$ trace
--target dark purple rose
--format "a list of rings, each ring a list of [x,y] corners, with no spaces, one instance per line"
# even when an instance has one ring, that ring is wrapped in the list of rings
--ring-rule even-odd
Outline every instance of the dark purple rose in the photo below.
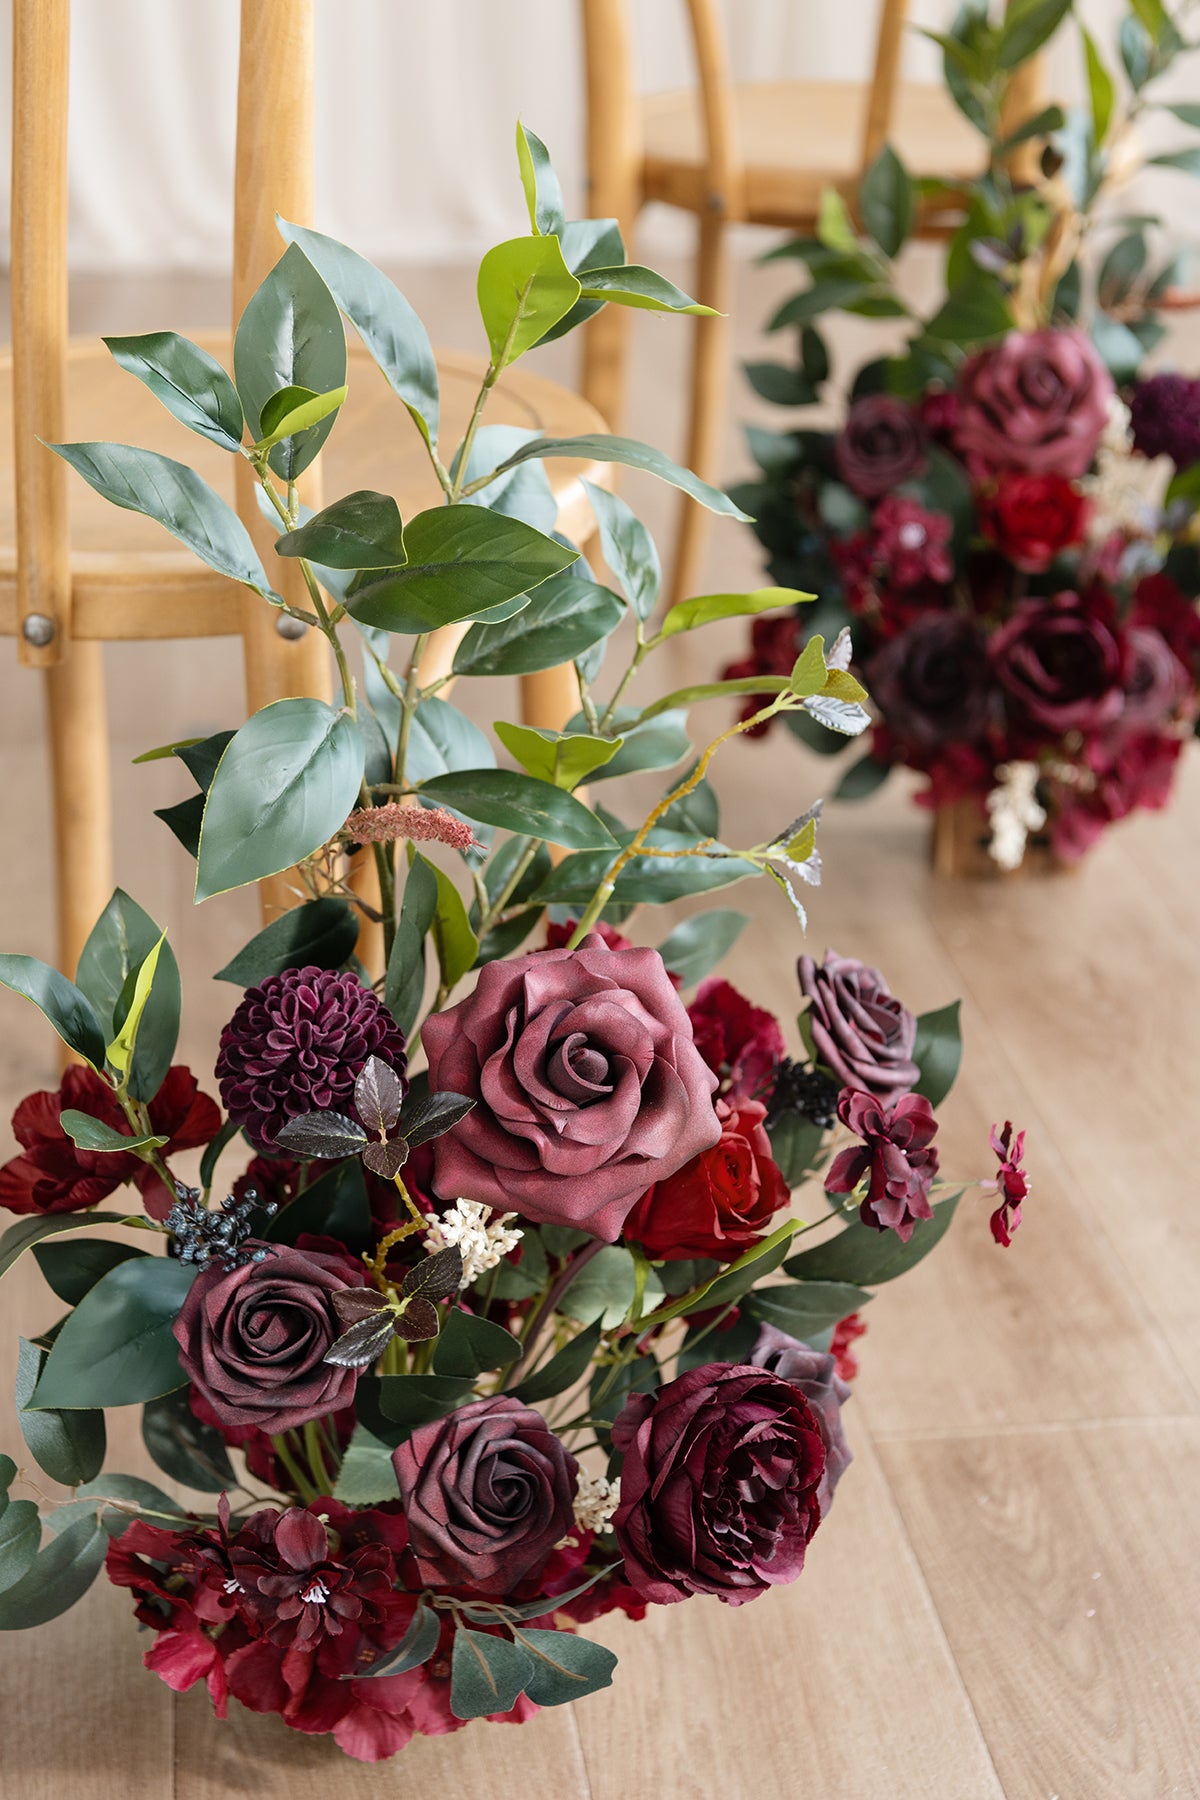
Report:
[[[422,1582],[468,1587],[497,1595],[510,1592],[528,1575],[542,1568],[555,1546],[573,1527],[578,1463],[539,1413],[506,1394],[475,1401],[444,1417],[421,1426],[394,1452],[394,1465]]]
[[[851,1386],[839,1376],[834,1355],[819,1351],[768,1324],[761,1325],[750,1359],[752,1365],[769,1370],[802,1391],[819,1430],[826,1450],[825,1474],[816,1493],[822,1519],[827,1516],[838,1481],[853,1459],[842,1427],[841,1408],[851,1396]]]
[[[1032,598],[1022,603],[1009,620],[993,633],[989,647],[994,671],[1019,716],[1032,725],[1055,736],[1073,730],[1091,732],[1115,720],[1123,707],[1121,647],[1113,631],[1072,592],[1049,598]]]
[[[692,1369],[652,1394],[632,1394],[612,1428],[614,1445],[622,1455],[621,1500],[612,1524],[624,1559],[626,1580],[648,1601],[664,1605],[703,1592],[735,1605],[753,1600],[770,1586],[792,1582],[802,1571],[806,1547],[822,1516],[817,1497],[825,1470],[826,1453],[820,1430],[800,1389],[776,1375],[751,1366],[716,1363]]]
[[[1181,471],[1200,461],[1200,381],[1175,372],[1161,372],[1138,384],[1131,400],[1130,419],[1135,450],[1147,457],[1168,456]]]
[[[1047,328],[1030,333],[1013,332],[967,359],[958,376],[959,410],[955,444],[976,476],[1008,468],[1072,478],[1083,475],[1091,465],[1107,420],[1109,402],[1114,392],[1113,380],[1089,339],[1078,331]]]
[[[1124,682],[1124,702],[1119,722],[1124,729],[1153,730],[1164,725],[1191,691],[1191,680],[1188,672],[1160,633],[1149,627],[1132,626],[1125,632],[1126,664]]]
[[[992,679],[986,647],[976,623],[951,611],[923,614],[882,648],[867,663],[864,679],[890,730],[903,742],[920,750],[934,750],[952,742],[977,741],[987,730]]]
[[[221,1035],[216,1074],[224,1107],[259,1151],[272,1149],[277,1132],[293,1118],[313,1111],[332,1109],[353,1115],[354,1081],[372,1054],[394,1069],[406,1088],[406,1038],[378,997],[353,974],[309,967],[286,970],[249,989]]]
[[[471,997],[425,1021],[423,1032],[432,1088],[472,1097],[476,1106],[435,1145],[438,1192],[515,1210],[534,1221],[568,1225],[613,1242],[631,1206],[645,1190],[717,1142],[722,1132],[711,1098],[717,1083],[694,1044],[691,1024],[657,951],[641,948],[613,951],[594,933],[576,950],[547,950],[487,964]]]
[[[933,1217],[929,1193],[939,1165],[938,1151],[931,1146],[938,1127],[929,1103],[922,1095],[903,1094],[890,1109],[871,1095],[848,1087],[839,1098],[838,1117],[863,1142],[838,1154],[824,1179],[826,1191],[834,1196],[853,1193],[865,1178],[869,1186],[859,1209],[862,1223],[881,1231],[891,1229],[903,1243],[909,1241],[916,1222]]]
[[[254,1427],[276,1435],[347,1406],[352,1401],[358,1372],[323,1362],[324,1355],[344,1330],[333,1307],[333,1295],[362,1282],[350,1257],[274,1246],[265,1260],[228,1271],[206,1270],[197,1275],[173,1327],[184,1372],[197,1387],[223,1426]]]
[[[842,481],[864,499],[877,499],[924,470],[927,465],[928,436],[919,415],[906,402],[887,394],[872,394],[852,402],[845,425],[834,443],[834,461]]]
[[[916,1037],[916,1018],[893,994],[878,970],[829,950],[820,966],[808,955],[800,956],[797,967],[801,992],[810,1002],[807,1015],[817,1062],[830,1070],[846,1086],[862,1089],[888,1103],[911,1089],[920,1076],[913,1054]]]

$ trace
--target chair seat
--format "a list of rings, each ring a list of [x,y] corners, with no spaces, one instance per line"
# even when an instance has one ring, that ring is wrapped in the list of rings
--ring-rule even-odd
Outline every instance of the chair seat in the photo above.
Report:
[[[244,590],[210,570],[150,519],[109,504],[72,473],[68,477],[75,638],[110,640],[234,635],[241,631]],[[403,517],[439,503],[442,493],[405,409],[359,344],[349,346],[349,397],[321,459],[326,500],[369,486],[395,495]],[[67,436],[70,441],[117,440],[152,449],[189,464],[232,503],[234,458],[180,425],[139,381],[118,367],[102,344],[80,341],[69,350]],[[486,421],[569,437],[607,429],[593,406],[561,386],[522,369],[507,371],[490,398]],[[0,634],[13,635],[17,627],[12,449],[12,360],[6,351],[0,359]],[[461,439],[486,366],[484,358],[438,353],[443,441],[450,447]],[[582,461],[551,461],[545,465],[559,506],[559,528],[576,541],[589,537],[595,525],[580,477],[607,484],[608,467]],[[232,367],[229,333],[204,333],[196,339],[227,367]]]
[[[817,220],[821,193],[830,186],[852,191],[859,172],[868,90],[862,83],[789,82],[742,85],[732,89],[740,150],[745,166],[745,202],[732,216],[754,223],[800,228]],[[644,197],[698,213],[707,209],[709,197],[704,167],[704,136],[698,91],[691,89],[648,96],[641,103]],[[899,85],[889,140],[911,173],[949,178],[978,176],[984,163],[981,141],[940,86]]]

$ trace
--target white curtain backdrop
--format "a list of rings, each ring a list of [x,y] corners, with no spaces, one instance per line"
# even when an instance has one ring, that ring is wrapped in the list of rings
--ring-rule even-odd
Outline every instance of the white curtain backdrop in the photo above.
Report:
[[[380,263],[462,259],[523,225],[511,139],[518,114],[548,142],[572,208],[581,209],[583,95],[577,0],[318,0],[317,224]],[[74,0],[72,11],[70,177],[72,267],[78,270],[224,270],[230,258],[238,0]],[[879,0],[724,0],[735,73],[741,79],[863,77],[869,67]],[[632,0],[638,33],[639,86],[646,91],[688,84],[693,75],[682,0]],[[937,51],[910,33],[905,70],[911,79],[937,79]],[[1056,92],[1078,89],[1078,46],[1071,33],[1055,75]],[[912,21],[938,27],[953,13],[955,0],[914,0]],[[1082,0],[1084,15],[1108,42],[1118,0]],[[682,243],[679,221],[648,219],[650,248]],[[7,251],[8,120],[0,122],[3,241]],[[10,0],[1,0],[0,41],[8,46]]]

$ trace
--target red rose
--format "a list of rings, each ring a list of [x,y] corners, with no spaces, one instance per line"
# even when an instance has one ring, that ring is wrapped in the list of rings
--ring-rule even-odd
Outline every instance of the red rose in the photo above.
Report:
[[[727,981],[713,977],[702,982],[688,1012],[697,1049],[712,1071],[725,1080],[724,1096],[733,1101],[754,1097],[770,1085],[775,1067],[785,1054],[785,1045],[779,1025],[771,1013],[752,1004]]]
[[[1019,569],[1030,573],[1044,571],[1060,552],[1081,540],[1090,510],[1089,502],[1066,477],[1053,473],[1038,474],[1006,471],[999,476],[994,489],[979,498],[979,520],[982,533]]]
[[[651,1258],[669,1260],[708,1257],[729,1262],[759,1240],[775,1213],[788,1202],[789,1189],[771,1156],[770,1142],[763,1124],[767,1109],[758,1101],[746,1100],[733,1104],[718,1099],[716,1109],[722,1132],[719,1143],[692,1159],[684,1168],[650,1188],[639,1200],[625,1222],[624,1236],[642,1246]]]

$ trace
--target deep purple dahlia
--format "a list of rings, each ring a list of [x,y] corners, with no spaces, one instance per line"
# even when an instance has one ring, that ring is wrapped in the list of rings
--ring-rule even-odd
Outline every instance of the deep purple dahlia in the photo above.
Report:
[[[357,1075],[372,1054],[393,1068],[405,1086],[406,1038],[378,997],[354,975],[312,967],[285,970],[250,988],[222,1033],[215,1071],[225,1109],[259,1150],[270,1150],[278,1133],[290,1119],[318,1110],[333,1109],[354,1115],[353,1090]]]
[[[1130,417],[1135,450],[1148,457],[1168,456],[1180,470],[1200,462],[1200,381],[1176,372],[1160,372],[1137,386],[1131,402]]]

